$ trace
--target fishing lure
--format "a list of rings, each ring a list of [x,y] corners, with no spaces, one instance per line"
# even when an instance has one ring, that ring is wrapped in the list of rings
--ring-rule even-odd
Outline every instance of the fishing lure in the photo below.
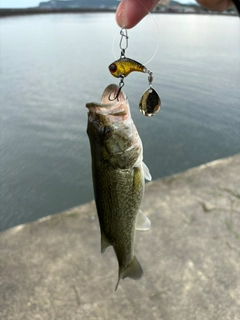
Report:
[[[159,110],[161,105],[161,101],[159,96],[157,92],[153,89],[152,85],[153,79],[153,73],[142,64],[132,59],[125,56],[125,52],[128,46],[128,39],[127,30],[123,27],[120,32],[121,37],[119,46],[121,50],[120,58],[109,65],[109,70],[112,75],[117,78],[120,78],[119,88],[117,94],[112,98],[110,95],[108,100],[113,101],[118,98],[121,90],[124,85],[124,80],[130,73],[135,71],[138,72],[147,73],[148,75],[149,88],[144,92],[140,100],[139,105],[139,109],[142,114],[146,116],[152,116],[156,114]],[[125,46],[123,42],[124,37],[125,39]]]

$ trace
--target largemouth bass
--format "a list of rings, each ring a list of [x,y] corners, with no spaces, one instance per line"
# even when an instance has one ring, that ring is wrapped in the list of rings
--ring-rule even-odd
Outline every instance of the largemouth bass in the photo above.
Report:
[[[151,181],[151,176],[147,167],[143,162],[143,152],[142,143],[131,117],[129,105],[125,95],[122,90],[119,94],[118,98],[112,102],[108,99],[112,95],[116,95],[119,89],[117,85],[111,84],[104,90],[101,103],[87,103],[88,113],[88,122],[87,133],[90,141],[92,161],[92,173],[96,206],[100,225],[101,235],[101,252],[103,253],[108,246],[113,246],[119,265],[118,281],[116,286],[116,290],[120,280],[129,277],[133,279],[139,279],[143,276],[143,271],[141,266],[134,254],[135,229],[148,230],[150,227],[150,222],[140,209],[144,191],[145,178]]]

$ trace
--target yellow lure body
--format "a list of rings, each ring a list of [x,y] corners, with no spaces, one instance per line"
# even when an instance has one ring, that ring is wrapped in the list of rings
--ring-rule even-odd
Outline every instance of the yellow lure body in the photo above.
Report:
[[[147,71],[147,69],[140,63],[136,61],[129,58],[124,57],[117,60],[110,65],[109,68],[110,73],[115,77],[119,78],[120,77],[125,77],[130,73],[134,71],[136,71],[146,73]]]

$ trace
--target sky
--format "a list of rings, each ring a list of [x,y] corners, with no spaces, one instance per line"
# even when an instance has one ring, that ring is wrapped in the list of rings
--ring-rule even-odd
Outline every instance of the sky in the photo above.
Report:
[[[0,8],[22,8],[33,7],[37,7],[40,1],[42,0],[0,0]]]
[[[33,7],[37,7],[41,1],[48,1],[46,0],[0,0],[0,8],[22,8]],[[194,1],[188,0],[178,0],[179,2],[184,3],[189,3]]]

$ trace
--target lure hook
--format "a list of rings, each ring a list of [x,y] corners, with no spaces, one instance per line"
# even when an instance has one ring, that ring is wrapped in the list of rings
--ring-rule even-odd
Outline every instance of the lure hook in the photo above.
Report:
[[[116,95],[112,98],[111,99],[111,94],[108,96],[108,100],[111,101],[113,101],[117,99],[118,101],[118,97],[120,93],[122,88],[124,85],[124,78],[122,75],[121,80],[119,84],[119,87]]]

